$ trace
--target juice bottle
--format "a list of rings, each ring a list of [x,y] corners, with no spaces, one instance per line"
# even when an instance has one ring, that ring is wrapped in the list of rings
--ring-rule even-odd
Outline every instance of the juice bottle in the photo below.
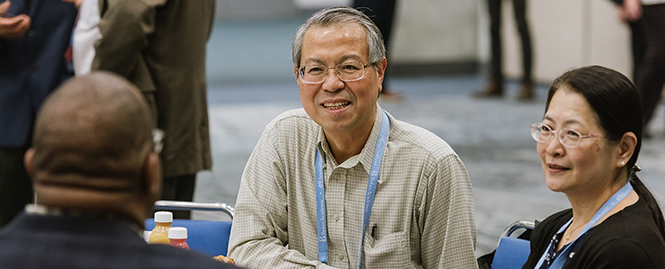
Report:
[[[171,228],[170,228],[168,233],[168,237],[170,240],[170,245],[173,246],[189,250],[189,247],[186,241],[187,237],[187,229],[183,227],[173,227]]]
[[[159,211],[154,213],[154,220],[156,224],[155,228],[152,231],[149,238],[149,244],[169,244],[170,242],[168,236],[168,232],[171,227],[171,223],[173,222],[173,216],[172,212],[164,211]]]

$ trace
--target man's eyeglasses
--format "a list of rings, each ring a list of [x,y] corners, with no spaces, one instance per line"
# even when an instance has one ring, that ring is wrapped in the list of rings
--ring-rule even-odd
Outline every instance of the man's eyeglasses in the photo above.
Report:
[[[564,128],[558,131],[554,131],[551,126],[541,123],[534,123],[530,126],[532,138],[538,142],[542,143],[546,143],[550,141],[552,137],[557,136],[560,143],[566,147],[570,148],[574,148],[580,145],[583,138],[588,138],[601,137],[601,135],[594,134],[588,135],[583,135],[579,132],[573,129]]]
[[[165,136],[165,132],[159,129],[154,129],[152,130],[153,138],[153,144],[154,148],[153,151],[158,154],[161,153],[161,152],[163,148],[163,140]]]
[[[359,62],[346,62],[334,66],[335,73],[340,80],[348,82],[360,80],[364,77],[365,68],[374,64],[372,63],[365,65]],[[298,73],[302,81],[303,82],[309,84],[317,84],[323,82],[326,78],[329,72],[329,68],[327,66],[319,65],[305,65],[298,68]]]

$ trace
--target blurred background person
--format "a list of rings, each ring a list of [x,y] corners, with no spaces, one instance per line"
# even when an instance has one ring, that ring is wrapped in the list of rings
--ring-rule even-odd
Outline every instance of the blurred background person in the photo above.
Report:
[[[386,56],[389,61],[390,59],[390,40],[393,29],[396,6],[397,0],[353,0],[353,7],[365,13],[376,25],[379,29],[383,37],[384,45],[386,49]],[[383,82],[383,89],[381,93],[381,100],[392,101],[401,101],[403,96],[387,87],[389,75],[390,71],[386,71]]]
[[[616,3],[621,3],[618,9],[618,16],[623,21],[631,22],[636,25],[630,28],[633,30],[633,39],[638,38],[643,38],[643,40],[633,40],[634,50],[636,41],[638,52],[633,56],[636,58],[634,63],[635,67],[635,84],[640,94],[643,107],[643,116],[644,124],[647,128],[660,100],[665,82],[665,1],[661,0],[612,0]],[[640,55],[640,43],[644,45],[644,52]],[[652,137],[646,129],[644,135],[647,138]]]
[[[637,69],[641,64],[644,58],[646,46],[645,42],[646,43],[643,31],[643,27],[639,18],[636,14],[628,14],[628,11],[624,5],[624,0],[611,0],[616,6],[616,10],[618,19],[623,23],[627,24],[630,30],[631,38],[631,46],[632,68],[632,80],[634,84],[637,79],[636,77],[638,72]]]
[[[127,78],[140,88],[151,107],[157,126],[165,132],[164,149],[161,156],[163,162],[164,184],[161,199],[183,201],[192,201],[196,182],[196,173],[203,170],[209,170],[212,164],[210,146],[207,100],[207,85],[205,68],[206,58],[206,44],[213,26],[215,10],[215,0],[182,1],[178,0],[159,0],[146,2],[131,0],[86,0],[82,5],[82,10],[89,4],[98,5],[93,11],[102,10],[99,14],[99,32],[92,38],[100,38],[94,42],[87,42],[95,47],[90,70],[105,70],[114,72]],[[189,211],[174,212],[174,218],[188,219],[191,215]]]
[[[502,6],[503,0],[486,0],[490,18],[491,48],[490,75],[485,88],[472,94],[477,98],[496,97],[503,97],[504,91],[503,56],[501,34],[501,22]],[[532,49],[531,38],[527,21],[527,9],[526,4],[527,0],[511,0],[513,5],[514,15],[521,41],[522,55],[522,67],[523,75],[520,88],[517,99],[520,101],[529,101],[534,99],[533,83],[532,76]]]
[[[73,75],[68,69],[65,54],[69,48],[71,34],[77,14],[77,11],[73,4],[57,0],[11,0],[0,4],[0,227],[9,222],[13,217],[24,209],[25,205],[33,200],[33,189],[23,165],[23,155],[31,145],[32,129],[36,113],[44,100],[61,82]]]
[[[158,153],[160,140],[154,138],[155,126],[147,104],[137,88],[124,78],[108,72],[98,72],[70,80],[51,95],[45,102],[37,117],[33,147],[25,154],[25,165],[34,183],[37,204],[27,206],[26,210],[0,232],[0,268],[234,268],[203,254],[166,245],[148,245],[142,237],[145,217],[158,197],[161,185],[161,174]]]
[[[553,214],[536,226],[531,236],[531,253],[523,268],[634,268],[665,268],[665,222],[657,200],[635,173],[640,170],[636,163],[641,148],[643,131],[640,99],[636,89],[627,77],[613,70],[598,66],[590,66],[569,71],[555,80],[549,92],[542,122],[531,124],[531,134],[536,141],[547,186],[551,191],[565,193],[573,208]]]

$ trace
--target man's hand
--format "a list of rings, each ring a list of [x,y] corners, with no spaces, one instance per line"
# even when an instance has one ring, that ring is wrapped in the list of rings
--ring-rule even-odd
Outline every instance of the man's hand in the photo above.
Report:
[[[17,39],[23,37],[30,27],[30,17],[24,14],[9,18],[7,12],[10,6],[10,0],[0,4],[0,38],[9,39]]]
[[[618,16],[621,21],[625,23],[638,20],[642,15],[642,8],[640,0],[624,0],[622,5],[617,7]]]
[[[67,2],[74,3],[76,8],[80,8],[81,4],[84,0],[62,0],[63,2]]]

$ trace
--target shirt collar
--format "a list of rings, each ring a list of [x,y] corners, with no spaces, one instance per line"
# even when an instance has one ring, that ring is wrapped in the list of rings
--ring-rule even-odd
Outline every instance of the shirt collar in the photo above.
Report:
[[[28,204],[25,208],[26,214],[30,215],[53,216],[70,217],[81,218],[98,219],[112,221],[119,221],[126,224],[140,236],[143,237],[143,230],[140,226],[124,217],[118,215],[113,213],[105,212],[91,212],[78,210],[74,209],[70,209],[55,207],[48,207],[43,205],[33,204]]]
[[[367,174],[370,173],[373,157],[383,118],[382,113],[383,110],[377,102],[375,120],[371,132],[360,154],[354,156],[345,161],[344,166],[348,168],[357,166],[358,162],[362,165]],[[322,127],[320,127],[317,143],[317,146],[320,152],[322,152],[324,163],[332,156]],[[388,117],[391,118],[391,117],[388,113]],[[334,158],[331,158],[334,162]]]

